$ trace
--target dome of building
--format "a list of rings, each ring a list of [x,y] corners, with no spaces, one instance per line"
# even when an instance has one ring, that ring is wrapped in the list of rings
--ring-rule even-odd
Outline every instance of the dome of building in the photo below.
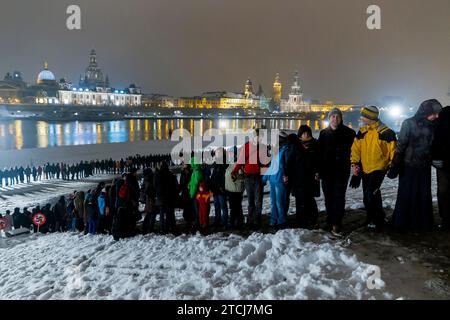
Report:
[[[37,84],[43,84],[56,81],[56,79],[54,75],[51,71],[48,70],[48,65],[46,62],[44,65],[44,70],[41,71],[38,76],[37,80]]]

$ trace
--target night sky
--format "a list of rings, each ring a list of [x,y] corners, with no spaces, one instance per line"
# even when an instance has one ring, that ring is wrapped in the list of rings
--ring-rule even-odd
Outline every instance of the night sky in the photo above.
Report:
[[[8,71],[21,70],[26,81],[34,81],[45,60],[57,78],[66,77],[75,83],[87,65],[91,48],[96,49],[100,66],[109,76],[112,85],[119,87],[135,82],[147,93],[163,93],[178,96],[198,95],[205,91],[225,90],[242,92],[245,80],[250,76],[256,89],[261,83],[266,94],[271,96],[274,74],[279,71],[283,87],[283,96],[287,96],[295,68],[300,71],[301,83],[306,98],[356,104],[379,102],[384,95],[403,96],[409,105],[416,107],[419,102],[434,96],[449,105],[450,67],[450,0],[440,0],[217,0],[0,0],[0,77]],[[79,4],[82,11],[82,31],[69,31],[66,27],[66,7],[71,4]],[[380,5],[382,10],[382,31],[371,31],[366,28],[366,9],[371,4]]]

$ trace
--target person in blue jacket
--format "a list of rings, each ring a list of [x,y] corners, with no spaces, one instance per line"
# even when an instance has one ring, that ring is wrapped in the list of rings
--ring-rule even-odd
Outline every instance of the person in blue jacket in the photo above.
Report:
[[[277,154],[273,154],[270,166],[263,176],[263,184],[269,182],[270,188],[271,209],[270,222],[270,226],[276,229],[281,229],[285,227],[286,221],[286,197],[287,187],[285,183],[285,171],[288,158],[288,150],[287,141],[288,135],[282,130],[279,135],[279,149]]]

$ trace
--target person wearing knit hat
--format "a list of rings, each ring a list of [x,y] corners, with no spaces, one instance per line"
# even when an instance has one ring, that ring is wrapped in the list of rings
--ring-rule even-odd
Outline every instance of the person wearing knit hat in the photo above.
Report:
[[[329,113],[328,116],[329,120],[333,115],[339,115],[342,120],[343,116],[343,115],[341,110],[337,108],[332,109]]]
[[[318,210],[315,198],[320,196],[320,182],[318,179],[318,144],[316,139],[312,137],[311,127],[305,125],[301,125],[298,131],[298,138],[289,155],[286,173],[287,173],[287,180],[295,198],[296,206],[296,216],[298,225],[302,228],[314,228],[317,222],[318,216]]]
[[[380,188],[383,181],[392,163],[394,157],[397,140],[395,132],[389,128],[379,120],[379,111],[377,107],[372,106],[362,108],[361,115],[361,120],[364,125],[360,129],[352,146],[351,160],[353,176],[352,181],[356,179],[362,179],[363,187],[364,204],[367,215],[367,227],[370,229],[378,229],[384,226],[385,220],[385,214],[383,210]],[[354,188],[359,188],[359,183],[353,184],[349,185]]]
[[[361,111],[361,116],[364,118],[374,121],[378,121],[379,119],[379,113],[380,115],[379,109],[375,106],[365,106],[367,107],[363,107]]]

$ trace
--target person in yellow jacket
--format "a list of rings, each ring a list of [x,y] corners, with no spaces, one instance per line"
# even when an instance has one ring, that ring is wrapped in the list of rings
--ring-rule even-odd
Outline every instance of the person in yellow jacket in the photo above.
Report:
[[[379,120],[379,111],[377,107],[373,106],[363,107],[361,114],[361,120],[364,125],[359,131],[352,146],[351,160],[352,166],[352,172],[354,176],[362,178],[363,187],[364,203],[367,215],[367,227],[371,229],[379,229],[384,225],[385,219],[385,214],[383,209],[380,188],[386,174],[392,162],[396,148],[397,140],[396,133]]]

